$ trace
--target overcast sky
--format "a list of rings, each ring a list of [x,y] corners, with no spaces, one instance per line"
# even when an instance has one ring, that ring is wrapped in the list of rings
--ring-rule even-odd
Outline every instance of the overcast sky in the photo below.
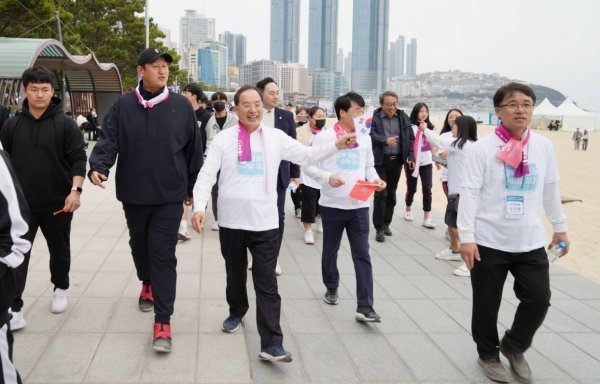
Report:
[[[600,2],[593,0],[508,0],[496,1],[464,0],[390,0],[389,40],[395,40],[399,34],[408,38],[416,38],[418,42],[417,72],[422,73],[437,70],[454,70],[499,74],[507,77],[552,87],[571,97],[583,107],[600,113]],[[227,31],[247,35],[247,60],[269,58],[270,0],[150,0],[150,15],[160,26],[169,28],[175,41],[179,38],[179,19],[185,14],[184,9],[195,9],[200,13],[216,19],[216,33]],[[346,54],[352,48],[352,0],[339,0],[338,45]],[[307,63],[308,27],[308,0],[301,0],[300,57],[302,63]]]

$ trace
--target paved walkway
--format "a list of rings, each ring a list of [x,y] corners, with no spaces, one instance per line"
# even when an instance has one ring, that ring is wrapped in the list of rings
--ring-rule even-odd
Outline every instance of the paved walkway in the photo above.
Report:
[[[157,355],[151,349],[152,314],[137,310],[137,298],[140,288],[129,251],[127,230],[121,206],[116,199],[112,177],[105,191],[85,183],[81,208],[75,216],[72,233],[72,286],[69,290],[70,308],[61,315],[50,314],[51,286],[49,282],[48,255],[44,239],[39,236],[34,246],[25,298],[26,328],[15,333],[15,362],[26,383],[347,383],[462,383],[487,382],[476,362],[475,346],[470,336],[470,279],[451,276],[456,263],[435,260],[432,254],[444,248],[443,229],[429,230],[420,226],[420,222],[406,223],[397,216],[392,226],[394,235],[382,244],[371,241],[371,252],[375,281],[375,308],[383,317],[383,323],[366,325],[354,321],[355,281],[347,240],[343,242],[339,263],[341,275],[340,305],[330,307],[321,300],[324,290],[320,275],[321,236],[317,234],[317,245],[303,244],[301,226],[288,205],[285,239],[280,258],[284,273],[278,279],[283,303],[282,320],[285,347],[293,353],[293,363],[270,364],[258,361],[259,344],[253,302],[244,327],[232,335],[220,332],[221,321],[227,316],[224,263],[219,251],[218,232],[210,231],[178,246],[178,280],[176,309],[172,320],[174,351],[167,355]],[[600,285],[552,264],[552,306],[527,355],[537,383],[600,383]],[[509,281],[506,287],[500,315],[500,331],[509,326],[517,303]],[[434,221],[441,223],[441,215],[434,216]]]

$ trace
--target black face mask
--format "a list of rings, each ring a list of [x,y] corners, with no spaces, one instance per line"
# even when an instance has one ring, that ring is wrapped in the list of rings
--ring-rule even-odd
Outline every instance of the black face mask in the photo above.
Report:
[[[297,124],[297,126],[301,126],[307,123],[305,122],[307,121],[298,121]]]
[[[225,110],[225,103],[219,102],[215,103],[212,104],[212,105],[215,111],[220,112],[224,110]]]
[[[317,119],[315,123],[315,125],[318,129],[322,129],[325,125],[326,123],[326,119]]]

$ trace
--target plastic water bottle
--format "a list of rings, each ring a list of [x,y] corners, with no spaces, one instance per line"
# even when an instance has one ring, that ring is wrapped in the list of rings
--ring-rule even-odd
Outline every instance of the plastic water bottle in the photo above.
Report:
[[[288,189],[293,193],[296,193],[298,186],[294,183],[293,182],[288,185]]]
[[[558,258],[562,256],[567,246],[566,243],[561,241],[548,250],[548,253],[549,261],[552,262],[556,261]]]

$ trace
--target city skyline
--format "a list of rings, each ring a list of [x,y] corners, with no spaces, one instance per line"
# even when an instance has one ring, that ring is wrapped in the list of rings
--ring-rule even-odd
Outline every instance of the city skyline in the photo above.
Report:
[[[556,89],[576,100],[581,107],[600,112],[600,95],[592,84],[600,84],[600,75],[594,64],[600,61],[600,50],[594,49],[600,36],[600,25],[594,18],[600,9],[600,3],[577,0],[572,1],[556,0],[520,2],[511,0],[501,3],[481,3],[469,0],[457,0],[451,3],[437,0],[425,0],[418,3],[390,2],[390,40],[402,35],[418,39],[419,46],[418,73],[458,69],[478,73],[496,73],[514,79],[545,85]],[[248,40],[247,61],[269,58],[269,0],[256,0],[251,3],[240,1],[222,1],[219,7],[212,7],[209,3],[192,0],[178,0],[168,3],[150,0],[150,16],[162,27],[171,29],[172,36],[179,36],[178,21],[186,9],[195,9],[209,17],[215,17],[217,33],[228,31],[244,34]],[[352,50],[352,7],[350,1],[346,0],[339,6],[338,46],[346,54]],[[307,63],[308,35],[308,0],[301,2],[300,29],[300,63]]]
[[[300,0],[271,0],[270,25],[270,50],[269,59],[284,63],[299,63],[299,51],[300,45],[299,41],[300,35]]]
[[[324,68],[331,72],[335,72],[337,68],[338,54],[337,44],[338,38],[338,0],[309,0],[309,25],[308,48],[308,69],[312,71],[318,68]]]

